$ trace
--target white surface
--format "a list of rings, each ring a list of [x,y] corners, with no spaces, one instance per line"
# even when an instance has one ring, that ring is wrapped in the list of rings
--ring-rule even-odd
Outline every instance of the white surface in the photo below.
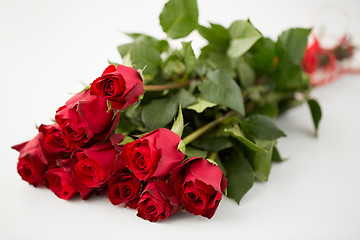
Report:
[[[18,153],[9,146],[31,139],[36,133],[35,124],[49,123],[55,112],[69,97],[68,92],[78,92],[82,87],[80,81],[88,83],[100,75],[107,65],[107,60],[120,61],[115,46],[129,41],[121,32],[144,32],[157,37],[164,37],[158,24],[158,16],[165,1],[26,1],[0,0],[0,76],[1,80],[0,95],[0,151],[1,155],[0,178],[0,239],[104,239],[136,238],[157,239],[216,239],[220,238],[245,239],[317,239],[360,239],[360,187],[359,128],[360,76],[347,76],[328,86],[315,90],[312,95],[321,103],[323,114],[318,140],[312,136],[313,127],[308,109],[304,106],[292,110],[278,120],[278,124],[289,136],[280,140],[279,147],[283,156],[290,157],[289,161],[274,165],[268,182],[255,184],[239,206],[229,200],[222,201],[215,216],[210,220],[185,213],[180,213],[168,220],[155,224],[136,217],[136,211],[112,206],[106,197],[93,197],[86,201],[77,200],[66,201],[59,199],[48,189],[33,187],[21,180],[16,171]],[[225,0],[219,1],[199,0],[200,20],[203,25],[208,21],[227,25],[234,20],[250,18],[255,26],[268,36],[275,37],[284,29],[297,26],[310,27],[321,8],[334,3],[347,11],[350,19],[350,31],[358,42],[360,31],[359,1],[234,1]],[[195,49],[202,44],[193,33]]]

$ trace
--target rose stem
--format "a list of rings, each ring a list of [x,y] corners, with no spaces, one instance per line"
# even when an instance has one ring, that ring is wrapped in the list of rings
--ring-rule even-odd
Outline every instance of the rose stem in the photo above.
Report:
[[[144,91],[161,91],[165,90],[178,89],[183,88],[188,86],[189,82],[190,81],[184,81],[186,82],[181,82],[168,84],[158,85],[144,85]]]
[[[187,136],[182,140],[184,145],[186,145],[193,141],[209,130],[217,125],[223,121],[227,118],[231,116],[234,112],[235,111],[229,111],[224,115],[216,119],[200,128],[193,132]]]
[[[211,152],[208,157],[208,160],[213,160],[215,162],[216,159],[218,155],[218,152]]]

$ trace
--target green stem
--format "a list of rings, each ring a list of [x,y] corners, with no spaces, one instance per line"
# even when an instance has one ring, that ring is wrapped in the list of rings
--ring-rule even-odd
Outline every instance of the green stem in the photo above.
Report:
[[[187,136],[182,140],[184,144],[185,145],[186,145],[193,141],[208,131],[212,128],[219,124],[227,118],[231,116],[234,112],[233,111],[229,111],[229,112],[222,116],[216,119],[200,128],[193,132]]]
[[[211,152],[209,155],[208,159],[214,160],[215,162],[216,157],[217,159],[218,153],[219,152]]]
[[[167,84],[159,85],[144,85],[144,91],[161,91],[174,89],[178,89],[186,87],[189,85],[189,81],[183,81],[185,82],[180,82]]]

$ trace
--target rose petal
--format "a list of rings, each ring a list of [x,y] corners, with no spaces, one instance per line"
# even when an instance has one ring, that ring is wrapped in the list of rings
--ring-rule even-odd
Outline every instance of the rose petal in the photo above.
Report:
[[[191,163],[190,172],[194,177],[194,178],[214,187],[215,191],[223,192],[222,191],[221,184],[222,182],[223,174],[221,170],[218,166],[212,164],[208,161],[206,159],[202,159],[200,160],[194,161]]]

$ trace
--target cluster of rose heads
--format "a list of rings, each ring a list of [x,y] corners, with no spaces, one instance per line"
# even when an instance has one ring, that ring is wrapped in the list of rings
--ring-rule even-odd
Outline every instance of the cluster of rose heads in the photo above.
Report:
[[[345,73],[350,70],[350,65],[349,60],[351,60],[354,54],[354,47],[350,43],[347,37],[348,36],[344,36],[335,47],[331,48],[326,48],[321,45],[319,40],[315,34],[311,34],[311,38],[308,42],[303,61],[302,63],[304,71],[310,75],[311,83],[312,86],[324,85],[331,82]]]
[[[88,89],[75,95],[67,101],[65,105],[58,109],[55,116],[56,123],[51,125],[40,125],[38,134],[32,140],[12,147],[20,153],[17,166],[18,172],[22,179],[36,187],[44,185],[61,198],[67,200],[79,193],[82,199],[86,199],[93,194],[107,193],[109,199],[112,204],[137,209],[139,217],[154,222],[168,218],[183,208],[188,212],[210,218],[214,215],[227,184],[224,176],[219,167],[200,157],[194,157],[186,160],[184,154],[177,148],[182,138],[175,133],[168,129],[162,128],[152,131],[133,141],[122,145],[125,135],[113,133],[120,119],[120,112],[135,103],[143,93],[143,84],[140,74],[133,68],[121,65],[117,66],[110,65],[103,73],[101,77],[97,78]]]

